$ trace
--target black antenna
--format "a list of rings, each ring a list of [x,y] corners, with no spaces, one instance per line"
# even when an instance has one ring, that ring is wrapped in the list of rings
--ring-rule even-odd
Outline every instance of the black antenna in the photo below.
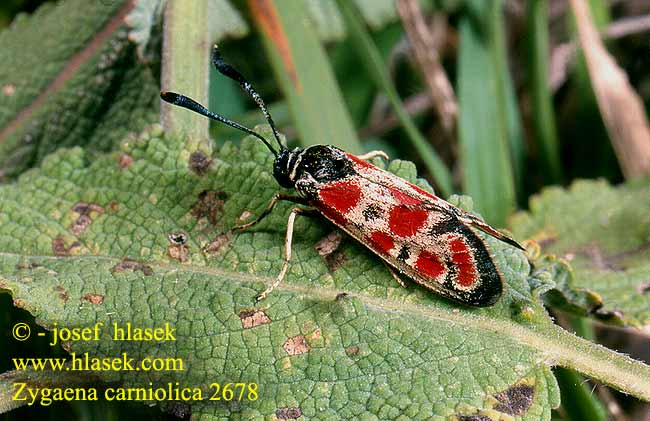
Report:
[[[251,96],[263,113],[268,123],[271,127],[275,138],[281,150],[286,149],[286,147],[281,143],[279,133],[271,116],[264,102],[258,93],[254,89],[250,83],[235,69],[230,65],[224,61],[219,50],[217,45],[215,43],[212,53],[212,62],[217,70],[223,75],[230,78],[239,83],[243,90]]]
[[[266,139],[252,130],[244,126],[213,112],[209,111],[207,108],[190,98],[184,95],[172,92],[160,92],[161,99],[171,104],[185,108],[204,116],[220,122],[256,137],[262,141],[277,158],[278,152],[274,149]],[[274,135],[276,131],[273,125]]]

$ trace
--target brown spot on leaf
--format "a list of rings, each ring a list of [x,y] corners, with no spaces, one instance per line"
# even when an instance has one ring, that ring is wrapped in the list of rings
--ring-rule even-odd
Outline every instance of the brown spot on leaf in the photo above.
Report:
[[[248,310],[240,312],[239,315],[244,329],[247,329],[261,325],[270,323],[272,321],[263,310],[256,309],[252,310]]]
[[[310,347],[306,340],[306,339],[303,335],[299,335],[294,337],[287,339],[283,345],[284,350],[285,350],[289,356],[298,355],[308,352],[310,349]]]
[[[28,262],[30,263],[25,262],[23,263],[19,263],[16,265],[16,269],[18,270],[33,269],[40,267],[41,265],[37,263],[33,262]]]
[[[343,237],[339,231],[333,231],[317,242],[314,247],[318,253],[324,260],[328,268],[328,272],[334,272],[339,268],[347,261],[347,257],[343,252],[338,249],[342,241]]]
[[[108,206],[108,208],[110,212],[115,213],[119,211],[119,203],[115,201],[111,201]]]
[[[60,236],[58,236],[52,240],[52,249],[55,255],[59,256],[63,256],[68,254],[68,251],[63,238]]]
[[[351,347],[347,347],[345,350],[346,355],[351,356],[349,357],[355,356],[359,354],[360,348],[357,346],[349,346]]]
[[[233,232],[229,231],[225,233],[218,236],[212,241],[203,248],[206,253],[215,253],[219,251],[221,247],[229,242],[232,237],[232,233]]]
[[[181,231],[179,232],[175,232],[168,235],[168,239],[171,244],[170,245],[167,250],[168,256],[172,258],[181,262],[185,262],[189,260],[189,249],[186,244],[188,240],[188,236],[187,233]]]
[[[317,340],[322,338],[322,330],[320,329],[316,329],[310,336],[312,340]]]
[[[184,245],[170,245],[167,250],[167,253],[170,258],[177,260],[181,262],[186,262],[189,258],[189,248]]]
[[[104,296],[103,295],[88,293],[83,296],[82,299],[96,305],[102,304],[104,300]]]
[[[58,295],[64,302],[69,300],[70,297],[69,296],[63,287],[64,286],[59,285],[57,286],[55,286],[54,290],[56,291]]]
[[[111,270],[112,273],[121,272],[127,270],[137,271],[141,271],[145,276],[149,276],[153,274],[153,269],[149,266],[131,259],[124,259],[119,263],[114,266]]]
[[[343,251],[338,250],[333,253],[327,256],[325,259],[326,264],[329,272],[334,272],[339,268],[344,265],[344,264],[348,259]]]
[[[503,413],[514,416],[523,416],[531,406],[533,401],[535,390],[534,385],[522,384],[518,384],[494,396],[498,403],[495,404],[494,409]]]
[[[79,202],[73,206],[73,211],[74,211],[80,214],[89,215],[93,212],[100,214],[104,214],[104,208],[98,205],[93,203],[89,204],[83,202]]]
[[[223,206],[227,198],[227,194],[221,191],[205,190],[198,195],[198,199],[196,203],[193,207],[191,213],[194,216],[198,219],[206,218],[212,226],[216,225],[223,211]]]
[[[14,299],[13,301],[13,305],[18,308],[24,308],[26,303],[25,302],[24,300],[20,299]]]
[[[296,419],[302,416],[302,410],[298,407],[284,407],[276,410],[276,417],[281,420],[285,420]]]
[[[171,233],[168,236],[168,240],[174,245],[180,246],[186,244],[188,239],[188,234],[182,231]]]
[[[314,247],[320,256],[325,256],[330,254],[334,252],[338,248],[342,241],[342,234],[338,231],[332,231],[324,237],[317,242]]]
[[[70,226],[70,230],[77,236],[87,229],[93,221],[93,216],[100,215],[104,213],[104,208],[96,204],[88,204],[83,202],[79,202],[73,206],[73,211],[80,215],[78,217]]]
[[[79,249],[81,245],[79,242],[75,241],[70,246],[66,246],[64,238],[60,235],[52,240],[52,247],[53,253],[57,256],[68,256],[75,253]]]
[[[344,292],[340,292],[342,293],[337,294],[335,298],[336,301],[340,301],[343,300],[349,296],[349,294]]]
[[[118,158],[118,164],[120,169],[125,169],[129,167],[134,161],[133,157],[131,155],[127,154],[120,154]]]
[[[459,415],[458,417],[458,421],[494,421],[493,419],[487,416],[474,414],[475,415]]]
[[[2,86],[2,91],[5,96],[10,97],[14,95],[16,91],[16,89],[15,85],[11,84],[6,84]]]
[[[77,236],[81,234],[92,222],[92,220],[89,216],[85,215],[80,215],[78,219],[73,222],[70,227],[70,230]]]
[[[189,160],[189,166],[191,170],[195,173],[200,176],[204,175],[208,170],[213,161],[206,154],[198,150],[191,153]]]

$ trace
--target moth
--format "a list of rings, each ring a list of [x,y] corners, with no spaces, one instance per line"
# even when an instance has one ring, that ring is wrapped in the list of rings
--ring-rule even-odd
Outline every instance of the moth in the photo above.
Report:
[[[265,144],[274,156],[273,174],[279,185],[295,191],[297,195],[276,194],[262,213],[251,222],[234,227],[231,231],[240,231],[250,228],[267,216],[279,201],[288,201],[308,207],[294,207],[289,214],[285,240],[285,254],[282,269],[273,284],[257,296],[257,300],[263,299],[284,280],[290,262],[294,222],[297,215],[318,213],[323,216],[384,260],[399,282],[396,271],[428,289],[448,298],[467,305],[481,307],[493,305],[503,293],[504,281],[485,242],[473,229],[478,229],[518,249],[524,250],[515,240],[491,227],[478,217],[464,211],[411,183],[368,162],[372,157],[387,157],[382,151],[376,151],[356,156],[333,146],[319,145],[289,150],[281,141],[278,130],[261,97],[240,73],[224,61],[216,45],[212,53],[212,62],[220,73],[236,81],[254,100],[265,116],[277,143],[277,149],[264,137],[250,129],[211,111],[190,98],[174,92],[161,92],[161,98],[168,103],[185,108],[254,136]]]

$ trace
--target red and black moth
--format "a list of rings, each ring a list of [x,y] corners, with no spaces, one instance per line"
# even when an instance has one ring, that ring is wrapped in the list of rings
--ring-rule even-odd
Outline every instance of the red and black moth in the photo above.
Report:
[[[270,213],[278,201],[290,201],[310,208],[294,207],[289,216],[286,234],[284,264],[275,282],[258,296],[258,301],[266,296],[284,279],[290,260],[295,215],[315,212],[322,215],[384,260],[393,269],[425,287],[443,296],[471,306],[489,306],[494,304],[503,293],[504,281],[485,242],[472,228],[476,228],[504,242],[523,250],[515,240],[491,227],[479,218],[404,180],[367,162],[372,157],[386,155],[379,150],[360,156],[353,155],[333,146],[318,145],[290,150],[283,145],[274,123],[262,99],[243,76],[223,60],[216,45],[212,55],[212,62],[220,73],[236,81],[253,98],[264,114],[272,130],[279,149],[275,149],[265,138],[252,130],[212,112],[186,96],[171,92],[162,92],[161,97],[164,101],[183,107],[252,135],[262,141],[275,156],[273,174],[280,186],[296,190],[297,196],[276,194],[267,207],[254,221],[232,228],[236,231],[251,228]]]

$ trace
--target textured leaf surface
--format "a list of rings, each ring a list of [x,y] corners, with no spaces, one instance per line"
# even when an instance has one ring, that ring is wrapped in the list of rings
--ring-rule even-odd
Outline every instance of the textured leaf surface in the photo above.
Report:
[[[121,153],[109,155],[88,165],[81,149],[63,150],[45,160],[42,169],[27,171],[16,184],[1,188],[0,239],[2,246],[0,286],[12,292],[15,304],[28,309],[46,326],[88,326],[97,322],[131,322],[142,327],[170,323],[178,329],[178,341],[160,344],[105,341],[67,344],[69,351],[90,351],[93,355],[182,356],[188,368],[181,373],[131,373],[120,378],[128,384],[174,381],[205,388],[210,382],[245,381],[260,383],[260,400],[229,405],[201,403],[194,405],[194,412],[245,419],[274,414],[287,408],[298,408],[304,416],[337,419],[364,415],[386,420],[401,414],[416,419],[457,414],[484,414],[491,417],[513,409],[503,403],[514,393],[520,397],[522,419],[549,419],[551,407],[558,405],[557,389],[541,347],[528,337],[528,328],[509,319],[514,307],[525,304],[530,326],[546,330],[551,324],[543,309],[531,301],[527,285],[528,263],[522,254],[490,240],[498,264],[510,286],[500,304],[485,310],[463,308],[443,301],[417,286],[399,287],[375,257],[347,238],[332,256],[322,257],[314,246],[334,229],[321,221],[299,220],[294,255],[287,282],[256,307],[253,298],[280,269],[286,208],[277,211],[254,232],[238,234],[213,257],[201,254],[199,246],[238,220],[244,210],[256,214],[278,189],[269,172],[271,158],[261,145],[247,141],[241,150],[226,145],[205,176],[198,177],[186,167],[188,153],[175,141],[150,134],[127,141]],[[168,235],[182,231],[188,234],[186,259],[174,260]],[[415,174],[413,164],[395,163],[390,168],[413,180]],[[246,320],[254,309],[263,313],[256,321]]]
[[[602,297],[603,311],[616,314],[631,325],[650,326],[650,233],[650,183],[643,181],[614,188],[603,181],[580,181],[573,184],[569,190],[549,188],[531,200],[529,212],[517,214],[511,225],[516,237],[522,239],[528,238],[536,240],[544,253],[554,254],[569,261],[575,272],[575,288],[593,290]]]
[[[19,16],[11,26],[0,33],[0,49],[3,53],[3,59],[0,63],[0,169],[4,175],[14,175],[37,162],[59,146],[90,145],[89,151],[103,151],[111,149],[130,131],[142,129],[145,125],[157,120],[157,83],[149,69],[138,62],[134,45],[130,44],[122,21],[132,6],[130,1],[88,2],[80,0],[71,0],[41,7],[33,16]]]

